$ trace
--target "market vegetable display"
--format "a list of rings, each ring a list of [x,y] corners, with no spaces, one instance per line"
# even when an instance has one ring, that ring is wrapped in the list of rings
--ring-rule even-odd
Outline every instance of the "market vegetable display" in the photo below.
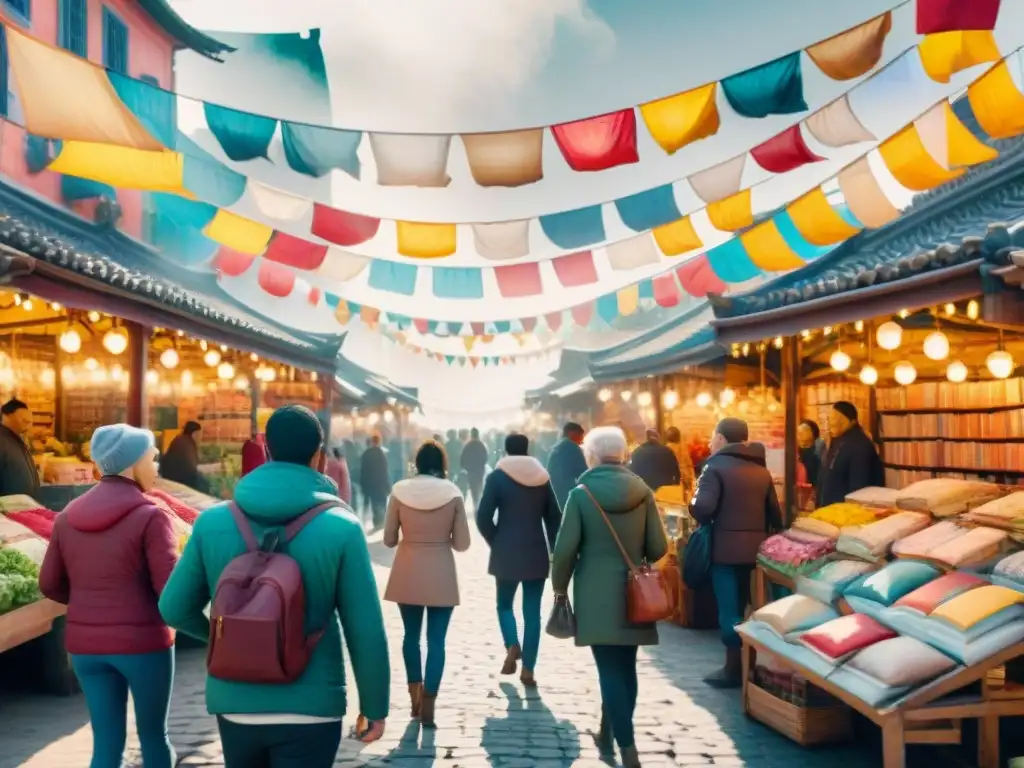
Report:
[[[34,603],[42,597],[38,585],[38,566],[25,554],[16,550],[5,548],[0,550],[0,614]]]

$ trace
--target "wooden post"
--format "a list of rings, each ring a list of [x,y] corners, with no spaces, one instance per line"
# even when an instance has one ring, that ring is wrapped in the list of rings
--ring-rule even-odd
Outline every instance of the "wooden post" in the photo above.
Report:
[[[129,341],[128,350],[128,373],[129,377],[126,420],[130,426],[145,427],[148,423],[146,389],[146,375],[148,368],[149,342],[149,329],[135,322],[125,321],[124,326],[127,331]]]
[[[54,340],[55,349],[54,362],[54,370],[55,374],[54,385],[54,435],[56,439],[63,442],[66,438],[65,419],[66,410],[65,405],[65,394],[63,380],[61,373],[64,364],[65,354],[60,346],[58,335]]]
[[[662,376],[656,376],[653,380],[652,391],[653,403],[655,411],[655,427],[664,439],[665,426],[662,399]]]
[[[259,412],[261,393],[261,386],[262,382],[256,376],[254,372],[249,374],[250,400],[250,432],[254,437],[259,431]]]
[[[334,398],[334,383],[332,377],[322,375],[319,379],[322,396],[322,405],[320,418],[322,423],[327,444],[331,446],[331,425],[333,412]]]
[[[784,438],[784,491],[783,510],[786,527],[795,518],[797,511],[797,495],[796,490],[798,453],[796,432],[800,417],[798,400],[800,383],[801,362],[800,357],[800,340],[796,335],[786,339],[781,354],[781,382],[785,417]]]

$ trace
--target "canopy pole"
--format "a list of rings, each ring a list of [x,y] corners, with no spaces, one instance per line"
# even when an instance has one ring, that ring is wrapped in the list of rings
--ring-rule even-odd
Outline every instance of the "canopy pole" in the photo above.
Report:
[[[146,375],[148,366],[149,344],[149,329],[133,321],[125,321],[124,326],[127,331],[129,340],[128,351],[128,373],[129,377],[126,420],[129,425],[137,427],[145,427],[148,420],[146,410],[147,399],[146,394]]]
[[[797,514],[797,465],[798,459],[797,436],[797,426],[800,420],[799,407],[799,397],[801,366],[800,353],[800,340],[798,336],[791,336],[785,339],[781,356],[781,382],[785,417],[784,440],[784,497],[782,501],[785,520],[784,524],[788,527]]]

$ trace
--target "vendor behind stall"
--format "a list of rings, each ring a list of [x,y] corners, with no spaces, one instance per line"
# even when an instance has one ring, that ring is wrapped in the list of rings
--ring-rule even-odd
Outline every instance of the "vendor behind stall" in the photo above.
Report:
[[[165,479],[185,485],[202,493],[209,493],[209,483],[199,470],[198,434],[201,430],[201,425],[194,421],[189,421],[185,425],[181,434],[175,437],[160,460],[160,475]]]
[[[33,415],[25,403],[16,399],[11,399],[0,408],[0,496],[19,495],[36,496],[40,486],[39,473],[25,440],[33,424]]]
[[[817,504],[819,508],[844,501],[847,495],[863,488],[885,485],[884,468],[873,442],[858,422],[858,412],[854,405],[843,400],[834,404],[829,416],[830,444],[823,458],[817,488]]]

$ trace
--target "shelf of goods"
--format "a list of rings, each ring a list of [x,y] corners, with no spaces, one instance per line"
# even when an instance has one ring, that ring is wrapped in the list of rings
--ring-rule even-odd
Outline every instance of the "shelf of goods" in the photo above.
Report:
[[[689,513],[682,486],[667,486],[659,489],[655,495],[657,506],[666,530],[669,543],[669,553],[657,565],[664,573],[675,607],[671,621],[683,627],[695,629],[712,629],[717,627],[717,607],[712,589],[708,587],[697,590],[690,589],[682,582],[681,569],[685,545],[692,531],[696,529],[696,523]]]
[[[882,728],[884,768],[903,768],[905,744],[960,744],[962,719],[979,720],[979,750],[976,764],[981,768],[999,767],[999,717],[1024,715],[1024,679],[1014,680],[1007,664],[1024,656],[1024,492],[992,484],[951,479],[930,479],[900,489],[868,488],[851,495],[846,501],[798,518],[792,528],[765,541],[759,556],[755,612],[738,630],[744,640],[744,712],[805,745],[851,738],[851,715],[854,709]],[[766,600],[768,582],[785,584],[793,593],[771,603]]]
[[[40,645],[41,656],[35,670],[49,692],[67,694],[77,689],[63,645],[63,618],[67,607],[43,597],[38,588],[39,569],[47,552],[57,514],[29,496],[0,496],[0,654],[46,636],[56,636],[55,641]],[[147,497],[169,517],[178,540],[179,550],[184,549],[199,511],[167,491],[157,488],[147,493]]]

